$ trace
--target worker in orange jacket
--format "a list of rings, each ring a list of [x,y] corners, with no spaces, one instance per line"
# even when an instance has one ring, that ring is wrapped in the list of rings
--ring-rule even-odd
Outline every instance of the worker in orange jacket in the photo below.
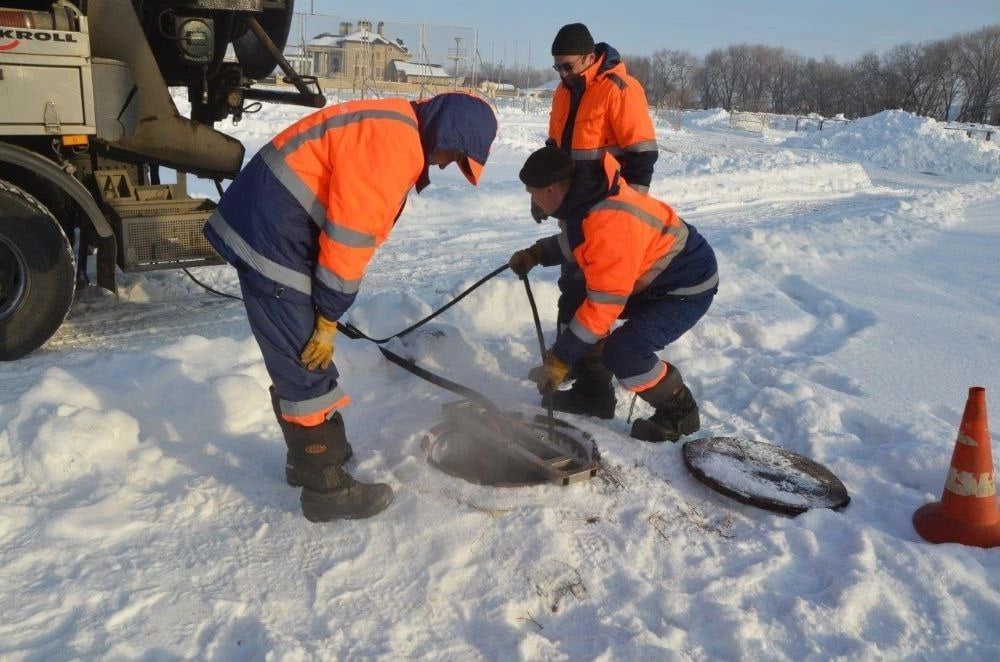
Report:
[[[577,161],[579,176],[590,173],[600,180],[602,156],[606,153],[613,155],[621,164],[622,177],[637,191],[647,193],[658,153],[655,133],[643,86],[629,74],[617,51],[606,43],[595,43],[587,27],[582,22],[563,25],[554,38],[551,49],[555,69],[562,80],[554,92],[550,114],[548,143],[560,148]]]
[[[579,165],[559,149],[548,145],[529,156],[519,175],[536,205],[559,220],[562,231],[512,255],[509,264],[514,272],[524,277],[536,265],[576,264],[585,279],[585,296],[578,304],[567,325],[547,354],[536,380],[545,405],[550,391],[567,379],[571,366],[576,377],[571,389],[551,392],[551,404],[557,410],[609,419],[615,416],[616,400],[610,377],[655,407],[653,416],[635,421],[631,430],[632,437],[654,442],[676,440],[701,428],[698,407],[678,369],[655,354],[693,327],[707,311],[717,291],[719,280],[715,255],[705,238],[691,225],[683,221],[669,205],[632,189],[621,175],[618,162],[606,153],[602,158],[603,178],[597,181],[590,173],[580,174]],[[617,319],[625,319],[624,325],[614,328]]]
[[[469,94],[450,93],[415,102],[404,99],[354,101],[327,107],[292,124],[261,149],[226,190],[205,228],[205,235],[222,257],[237,268],[248,318],[272,382],[272,403],[287,445],[286,479],[292,486],[302,486],[301,502],[303,514],[312,521],[369,517],[389,506],[393,494],[389,485],[359,483],[342,468],[352,453],[339,410],[350,401],[338,384],[339,372],[332,361],[337,322],[355,299],[368,264],[378,246],[385,241],[404,208],[409,190],[415,187],[418,193],[429,184],[429,167],[456,163],[470,183],[477,185],[498,126],[489,104]]]
[[[578,179],[587,177],[599,183],[604,177],[603,156],[609,153],[619,162],[623,179],[635,190],[644,193],[648,191],[658,153],[655,133],[643,86],[628,73],[617,51],[605,42],[596,44],[587,27],[581,23],[571,23],[560,28],[552,43],[553,67],[562,79],[554,93],[550,116],[548,145],[554,145],[570,156],[576,164],[575,172]],[[557,314],[557,335],[564,331],[585,295],[584,277],[575,263],[562,264],[558,285],[560,292]],[[584,365],[600,369],[600,344]],[[533,202],[532,215],[539,222],[546,216]]]

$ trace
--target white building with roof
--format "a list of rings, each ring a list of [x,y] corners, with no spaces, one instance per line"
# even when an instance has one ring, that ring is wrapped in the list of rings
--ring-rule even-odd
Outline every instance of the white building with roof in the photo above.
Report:
[[[428,83],[436,85],[463,85],[464,77],[455,78],[444,69],[443,65],[417,62],[410,62],[402,60],[395,60],[389,63],[388,72],[388,78],[397,82],[406,83]]]
[[[394,74],[389,73],[389,64],[394,61],[406,61],[412,56],[402,39],[388,39],[384,33],[384,22],[380,21],[374,31],[370,21],[363,20],[358,23],[358,29],[354,30],[350,22],[341,22],[338,34],[322,33],[305,44],[305,52],[310,61],[313,75],[330,78],[347,78],[356,82],[394,80]]]

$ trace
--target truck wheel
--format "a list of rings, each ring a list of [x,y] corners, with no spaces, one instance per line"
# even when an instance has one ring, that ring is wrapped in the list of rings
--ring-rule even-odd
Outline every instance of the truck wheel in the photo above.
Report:
[[[44,344],[61,325],[72,304],[75,286],[75,265],[71,245],[58,222],[49,210],[26,192],[4,180],[0,180],[0,360],[12,360],[22,357]]]

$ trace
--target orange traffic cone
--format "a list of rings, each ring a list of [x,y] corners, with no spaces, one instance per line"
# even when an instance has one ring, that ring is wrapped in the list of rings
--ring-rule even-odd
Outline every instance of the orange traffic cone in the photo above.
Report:
[[[987,548],[1000,546],[1000,509],[997,502],[996,483],[991,453],[984,387],[971,387],[965,408],[941,501],[924,505],[913,514],[913,523],[918,533],[925,539],[934,543],[953,542]]]

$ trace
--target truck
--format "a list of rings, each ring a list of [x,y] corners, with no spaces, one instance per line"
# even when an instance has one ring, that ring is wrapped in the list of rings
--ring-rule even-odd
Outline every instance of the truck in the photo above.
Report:
[[[92,273],[98,286],[115,293],[118,273],[197,266],[221,262],[200,231],[216,205],[212,200],[188,195],[188,175],[213,181],[221,194],[223,180],[234,178],[242,166],[245,146],[213,126],[228,117],[237,122],[258,103],[288,103],[321,109],[327,102],[315,78],[298,74],[283,56],[293,16],[293,0],[0,0],[0,361],[19,359],[43,345],[65,321],[78,287],[89,285]],[[186,117],[179,112],[170,88],[186,88],[191,110]],[[261,85],[279,69],[286,86]],[[172,170],[176,181],[160,182]]]

